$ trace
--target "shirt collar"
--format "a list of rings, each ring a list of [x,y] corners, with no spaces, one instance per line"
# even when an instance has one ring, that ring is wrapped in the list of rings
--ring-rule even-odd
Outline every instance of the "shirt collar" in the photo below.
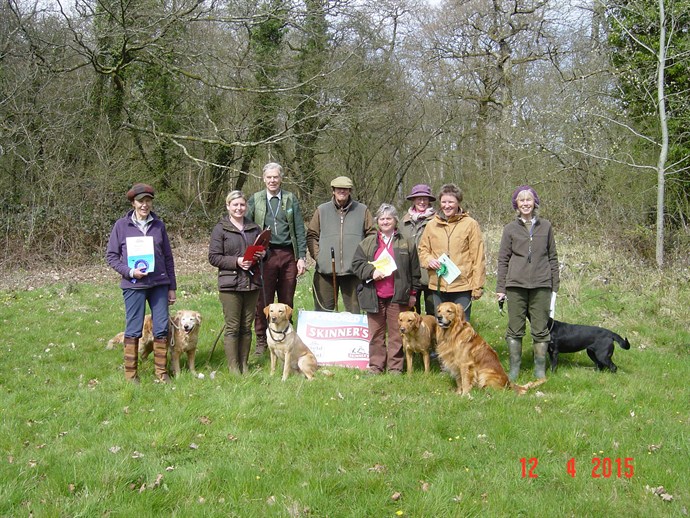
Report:
[[[269,201],[274,197],[276,197],[280,200],[278,201],[282,201],[282,190],[283,189],[279,190],[277,194],[273,195],[267,190],[266,189],[266,193],[267,201]]]

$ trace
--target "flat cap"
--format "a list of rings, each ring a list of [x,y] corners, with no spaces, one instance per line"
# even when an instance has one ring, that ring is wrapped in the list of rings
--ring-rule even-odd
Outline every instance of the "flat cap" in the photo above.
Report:
[[[129,201],[139,200],[147,196],[151,198],[155,197],[154,189],[150,185],[142,183],[135,183],[132,187],[127,193],[126,195]]]
[[[345,176],[339,176],[332,180],[330,184],[332,188],[342,188],[353,189],[353,183],[351,179]]]

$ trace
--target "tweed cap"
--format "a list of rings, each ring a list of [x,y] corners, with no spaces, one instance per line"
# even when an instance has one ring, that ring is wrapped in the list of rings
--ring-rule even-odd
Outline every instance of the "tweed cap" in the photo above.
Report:
[[[332,180],[330,186],[333,188],[342,188],[353,189],[353,183],[351,179],[345,176],[339,176]]]
[[[147,184],[141,183],[135,183],[132,187],[127,193],[126,195],[129,201],[139,200],[147,196],[151,198],[155,198],[155,193],[153,187]]]

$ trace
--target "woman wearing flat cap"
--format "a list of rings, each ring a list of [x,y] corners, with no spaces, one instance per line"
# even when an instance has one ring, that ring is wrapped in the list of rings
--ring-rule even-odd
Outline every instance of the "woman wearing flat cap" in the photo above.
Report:
[[[498,301],[507,300],[508,308],[508,327],[506,335],[510,361],[509,379],[513,382],[519,375],[522,351],[522,341],[526,328],[526,318],[530,319],[530,329],[533,340],[534,372],[536,378],[544,378],[546,354],[550,337],[548,322],[551,305],[552,294],[559,290],[559,267],[555,241],[551,223],[545,219],[537,217],[536,213],[540,200],[535,190],[527,184],[516,188],[512,195],[512,206],[518,216],[504,227],[498,256],[496,293]]]
[[[172,251],[164,222],[152,211],[155,193],[151,185],[136,182],[126,195],[133,209],[114,223],[106,250],[106,259],[109,265],[121,275],[121,284],[125,307],[124,362],[126,380],[138,384],[138,342],[141,337],[147,301],[151,311],[154,341],[154,360],[156,381],[168,383],[167,361],[168,307],[176,302],[176,278]]]
[[[431,205],[436,199],[432,194],[430,186],[425,184],[418,184],[413,187],[406,199],[411,201],[412,204],[401,220],[400,231],[403,236],[414,241],[415,245],[418,247],[424,230],[428,222],[433,218],[436,213],[435,209]],[[429,282],[429,276],[426,268],[420,268],[421,278],[421,292],[416,301],[415,308],[417,313],[421,314],[421,303],[424,298],[425,313],[428,315],[435,315],[432,293],[428,286]]]

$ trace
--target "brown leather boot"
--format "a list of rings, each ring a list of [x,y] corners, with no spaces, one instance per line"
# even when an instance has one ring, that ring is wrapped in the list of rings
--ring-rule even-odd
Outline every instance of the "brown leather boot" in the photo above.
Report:
[[[138,367],[138,346],[139,338],[132,338],[124,337],[124,362],[125,378],[126,380],[135,384],[139,384],[140,382],[137,371]]]
[[[167,339],[165,338],[155,338],[153,344],[154,360],[155,374],[156,378],[159,382],[166,383],[170,381],[169,375],[167,369]]]

